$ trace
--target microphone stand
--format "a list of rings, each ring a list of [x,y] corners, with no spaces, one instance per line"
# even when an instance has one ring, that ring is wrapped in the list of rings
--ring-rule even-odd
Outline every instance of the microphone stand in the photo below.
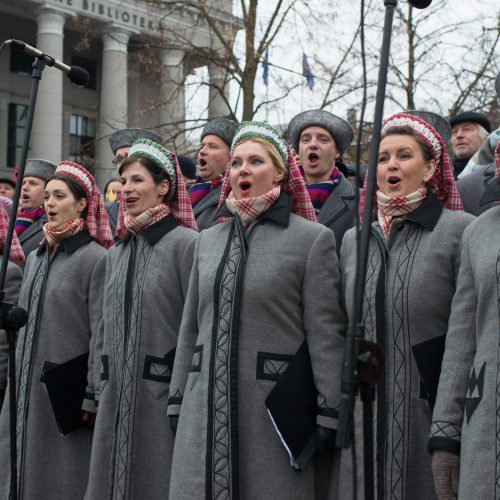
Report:
[[[16,392],[16,386],[15,349],[18,330],[26,324],[28,316],[25,310],[15,305],[5,302],[5,282],[9,256],[15,225],[28,151],[39,84],[46,63],[41,59],[36,58],[32,66],[32,85],[27,117],[25,134],[14,195],[12,208],[0,269],[0,328],[6,331],[9,347],[9,379],[10,425],[10,461],[11,469],[10,500],[17,500],[18,496],[17,487],[17,461],[16,420],[17,411]]]
[[[380,348],[374,344],[364,340],[363,304],[371,227],[372,209],[376,185],[376,173],[388,69],[393,18],[397,0],[384,0],[385,14],[374,118],[372,138],[370,144],[369,165],[367,176],[366,200],[361,232],[358,235],[358,253],[355,280],[353,313],[346,336],[341,381],[341,402],[336,444],[340,448],[349,448],[352,438],[354,404],[356,395],[359,388],[363,402],[364,475],[365,500],[374,500],[373,402],[375,398],[375,385],[383,370],[383,359]]]

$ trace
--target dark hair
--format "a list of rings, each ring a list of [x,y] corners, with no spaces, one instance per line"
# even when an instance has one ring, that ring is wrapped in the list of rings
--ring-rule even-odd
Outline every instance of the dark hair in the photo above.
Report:
[[[434,159],[433,153],[431,149],[419,135],[409,126],[403,125],[405,126],[397,126],[391,127],[381,136],[381,140],[386,137],[392,135],[407,135],[412,137],[416,140],[419,145],[425,161],[427,163]]]
[[[164,197],[164,201],[167,202],[173,195],[174,190],[172,189],[173,187],[170,176],[153,161],[149,158],[144,156],[129,156],[120,164],[119,170],[120,176],[124,168],[125,167],[137,161],[141,165],[149,171],[153,178],[153,182],[157,185],[161,184],[162,181],[167,180],[169,183],[169,189],[168,193]]]
[[[121,181],[119,177],[114,177],[107,181],[107,182],[105,185],[103,192],[103,196],[106,196],[106,194],[108,190],[109,185],[113,182],[118,182],[120,183]]]
[[[56,174],[48,178],[45,183],[45,187],[51,180],[59,180],[65,183],[74,197],[76,201],[78,201],[84,198],[87,200],[87,205],[81,213],[81,218],[86,219],[88,212],[88,199],[85,191],[81,185],[75,180],[71,177],[63,173],[56,173]]]

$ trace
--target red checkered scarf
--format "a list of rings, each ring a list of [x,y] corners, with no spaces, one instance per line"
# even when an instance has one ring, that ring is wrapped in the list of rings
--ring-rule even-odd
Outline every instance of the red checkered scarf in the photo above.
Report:
[[[423,187],[412,193],[404,196],[389,197],[379,190],[377,193],[378,211],[377,215],[380,226],[386,239],[388,237],[394,218],[406,215],[412,212],[422,204],[427,195],[427,188]]]
[[[100,192],[95,179],[86,169],[75,163],[64,161],[59,164],[56,170],[56,174],[62,174],[66,175],[79,183],[86,193],[87,201],[87,215],[85,219],[85,224],[91,238],[97,243],[105,248],[109,248],[114,245],[114,242],[107,215],[103,198]]]
[[[85,228],[85,219],[79,218],[69,220],[60,226],[56,227],[53,227],[50,222],[45,223],[43,227],[44,236],[48,244],[50,249],[52,249],[63,240],[78,233]]]
[[[464,210],[463,205],[458,191],[449,160],[444,139],[425,121],[415,116],[399,113],[388,118],[385,122],[382,129],[382,134],[392,126],[410,126],[430,148],[437,166],[432,178],[429,183],[432,192],[443,204],[447,208],[451,210]],[[362,221],[365,207],[367,181],[368,175],[366,175],[360,199],[359,206],[360,218]],[[373,210],[377,211],[377,200],[375,196]]]
[[[17,234],[14,232],[12,236],[11,246],[9,254],[9,260],[19,265],[25,260],[25,256],[21,245],[18,238]],[[3,207],[0,207],[0,249],[2,253],[4,248],[8,229],[9,222],[9,218]]]
[[[250,225],[263,213],[276,202],[281,192],[281,188],[277,186],[266,193],[257,197],[237,200],[231,190],[226,200],[226,206],[232,214],[238,214],[245,229]]]
[[[495,175],[497,179],[500,178],[500,142],[499,142],[496,147],[495,152],[495,160],[496,164]]]
[[[159,205],[148,209],[144,212],[136,217],[133,216],[125,212],[123,216],[123,220],[117,229],[118,236],[122,239],[126,238],[128,231],[134,234],[138,234],[146,228],[162,219],[171,213],[171,208],[164,203],[160,203]]]
[[[198,231],[190,200],[176,155],[168,150],[168,152],[174,160],[176,169],[176,173],[175,192],[173,196],[167,203],[169,210],[179,225]],[[125,221],[127,213],[123,201],[123,192],[117,198],[119,205],[119,209],[116,232],[121,239],[120,234],[127,235],[127,229]]]
[[[288,149],[288,170],[284,181],[281,185],[281,188],[288,193],[291,199],[291,212],[313,222],[317,222],[315,211],[310,199],[308,193],[304,180],[291,151],[290,146]],[[231,190],[229,175],[231,161],[229,161],[225,173],[218,205],[218,209],[223,205],[228,197]],[[222,217],[218,218],[218,222],[224,222],[227,218]]]

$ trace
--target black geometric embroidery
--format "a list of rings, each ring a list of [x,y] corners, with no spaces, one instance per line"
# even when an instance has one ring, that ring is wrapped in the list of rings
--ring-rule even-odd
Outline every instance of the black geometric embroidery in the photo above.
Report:
[[[483,363],[478,376],[476,376],[476,370],[473,366],[469,381],[467,395],[465,402],[466,420],[468,424],[474,412],[478,406],[482,398],[483,394],[484,379],[485,373],[485,369],[486,363]]]
[[[290,355],[277,353],[257,352],[256,379],[261,380],[277,381],[287,368],[293,355]]]
[[[460,440],[461,432],[461,427],[455,424],[443,421],[434,421],[432,425],[431,433],[431,437],[444,437],[449,439]]]

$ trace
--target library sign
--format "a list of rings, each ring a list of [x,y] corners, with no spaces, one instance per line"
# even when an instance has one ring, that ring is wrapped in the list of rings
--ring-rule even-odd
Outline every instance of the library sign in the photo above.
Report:
[[[57,5],[78,15],[95,18],[105,22],[112,22],[118,25],[143,31],[155,32],[159,33],[161,31],[160,20],[160,16],[156,16],[148,15],[144,10],[135,9],[130,5],[122,1],[118,3],[104,0],[51,0],[51,4]]]

